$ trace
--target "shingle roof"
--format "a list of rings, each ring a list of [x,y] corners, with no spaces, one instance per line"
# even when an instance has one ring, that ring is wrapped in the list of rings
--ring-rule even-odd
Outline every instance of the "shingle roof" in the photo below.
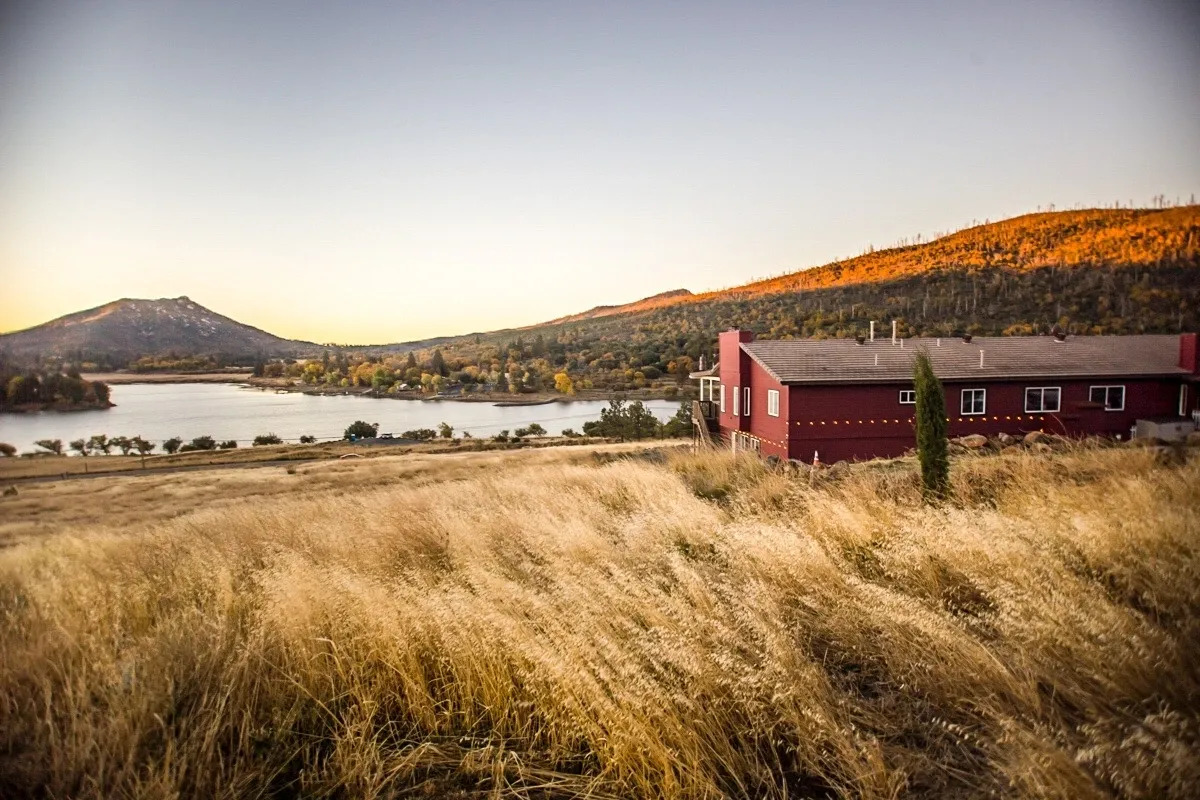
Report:
[[[853,339],[797,340],[762,340],[742,344],[742,349],[781,383],[862,383],[910,381],[913,357],[923,347],[929,352],[935,372],[942,381],[1015,378],[1122,377],[1181,375],[1189,374],[1179,366],[1180,337],[1171,335],[1133,335],[1129,336],[1080,336],[1058,341],[1052,336],[1010,337],[975,337],[968,343],[959,338],[915,338],[903,340],[903,347],[892,344],[890,339],[880,339],[860,345]],[[984,351],[984,366],[980,368],[980,351]]]

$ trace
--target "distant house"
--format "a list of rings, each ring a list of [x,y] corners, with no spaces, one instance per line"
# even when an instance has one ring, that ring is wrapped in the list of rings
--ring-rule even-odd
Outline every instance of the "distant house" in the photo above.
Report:
[[[984,337],[897,339],[756,340],[750,331],[730,330],[719,335],[719,361],[712,369],[691,374],[700,383],[701,407],[712,432],[729,447],[811,462],[817,454],[822,462],[897,456],[915,446],[913,423],[915,396],[911,380],[913,355],[926,349],[944,386],[950,435],[1022,433],[1037,430],[1073,436],[1095,435],[1128,437],[1138,419],[1191,419],[1198,406],[1198,335]]]

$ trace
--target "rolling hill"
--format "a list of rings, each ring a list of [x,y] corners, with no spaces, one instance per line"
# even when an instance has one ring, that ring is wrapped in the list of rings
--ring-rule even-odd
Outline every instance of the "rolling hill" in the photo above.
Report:
[[[264,356],[294,356],[319,350],[314,343],[284,339],[216,313],[184,296],[176,298],[150,299],[122,299],[91,309],[70,314],[25,330],[0,335],[0,350],[17,357],[45,356],[99,358],[114,362],[134,360],[141,356],[173,353],[179,356],[206,355],[224,355],[231,359]]]
[[[903,330],[933,334],[969,329],[976,333],[1021,334],[1059,325],[1078,333],[1170,332],[1200,324],[1200,205],[1160,209],[1105,209],[1036,213],[972,227],[924,243],[867,252],[859,256],[723,290],[698,293],[677,289],[623,305],[605,306],[539,324],[481,335],[492,342],[537,336],[612,343],[662,338],[713,339],[718,330],[733,326],[751,328],[768,337],[850,336],[873,320],[900,319]],[[480,335],[442,338],[438,346],[451,348],[477,339]]]

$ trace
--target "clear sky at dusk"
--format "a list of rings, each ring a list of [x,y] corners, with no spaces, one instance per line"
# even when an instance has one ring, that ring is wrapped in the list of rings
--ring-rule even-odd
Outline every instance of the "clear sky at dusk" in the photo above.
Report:
[[[1200,15],[1179,2],[752,3],[548,2],[7,2],[0,15],[0,329],[14,330],[121,297],[189,296],[212,309],[286,337],[371,344],[520,325],[676,288],[715,289],[856,254],[867,246],[1034,210],[1040,204],[1099,206],[1200,193]]]

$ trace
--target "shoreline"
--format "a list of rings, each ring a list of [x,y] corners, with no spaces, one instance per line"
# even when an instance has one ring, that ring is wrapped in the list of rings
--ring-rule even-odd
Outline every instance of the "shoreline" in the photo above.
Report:
[[[104,403],[75,403],[25,404],[17,406],[0,408],[0,414],[23,415],[45,413],[74,413],[90,411],[102,411],[117,406],[111,400]]]
[[[457,402],[491,403],[499,407],[535,406],[578,401],[604,401],[619,399],[630,401],[665,400],[683,402],[694,399],[682,391],[678,397],[667,397],[665,387],[621,392],[587,391],[572,395],[534,393],[513,395],[506,392],[471,393],[426,396],[418,392],[379,394],[369,387],[317,387],[279,378],[256,378],[248,372],[226,372],[175,373],[134,373],[130,372],[86,373],[82,377],[87,380],[99,380],[111,386],[135,384],[164,384],[217,383],[239,384],[261,390],[324,396],[346,396],[351,395],[375,399],[432,402],[452,401]]]

